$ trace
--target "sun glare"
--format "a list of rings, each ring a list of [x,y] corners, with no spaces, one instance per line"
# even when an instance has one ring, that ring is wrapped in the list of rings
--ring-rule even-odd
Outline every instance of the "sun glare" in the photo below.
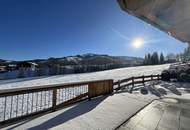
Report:
[[[132,46],[135,48],[141,48],[144,43],[143,39],[141,38],[137,38],[132,42]]]

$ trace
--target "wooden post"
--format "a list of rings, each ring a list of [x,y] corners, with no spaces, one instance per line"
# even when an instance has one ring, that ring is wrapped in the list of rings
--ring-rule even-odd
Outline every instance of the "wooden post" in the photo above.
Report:
[[[93,98],[101,95],[111,94],[113,91],[113,80],[105,80],[103,81],[99,81],[88,83],[88,98],[90,101],[92,97]]]
[[[158,80],[160,80],[160,75],[158,73]]]
[[[110,87],[109,88],[110,92],[108,93],[113,93],[113,89],[114,91],[113,87],[114,85],[113,84],[113,80],[110,80]]]
[[[130,93],[132,93],[134,86],[134,77],[132,77],[132,87],[130,91]]]
[[[55,87],[53,90],[52,103],[52,110],[55,111],[56,109],[57,95],[57,89]]]
[[[88,100],[90,101],[92,97],[92,83],[88,83]]]
[[[118,89],[120,89],[120,80],[118,80]]]
[[[134,88],[134,77],[132,77],[132,85]]]
[[[143,82],[142,80],[143,84],[144,85],[145,85],[144,74],[142,77]]]

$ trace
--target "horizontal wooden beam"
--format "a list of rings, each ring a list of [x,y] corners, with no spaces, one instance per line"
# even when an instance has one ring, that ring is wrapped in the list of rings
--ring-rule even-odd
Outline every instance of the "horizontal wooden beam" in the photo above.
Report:
[[[89,81],[81,82],[67,83],[61,84],[45,85],[38,86],[23,88],[18,88],[8,89],[0,90],[0,97],[11,96],[21,94],[31,93],[44,91],[53,90],[54,88],[58,89],[63,88],[68,88],[78,86],[89,85],[87,84],[92,83],[104,81],[109,81],[113,79],[108,79],[106,80],[99,80]]]

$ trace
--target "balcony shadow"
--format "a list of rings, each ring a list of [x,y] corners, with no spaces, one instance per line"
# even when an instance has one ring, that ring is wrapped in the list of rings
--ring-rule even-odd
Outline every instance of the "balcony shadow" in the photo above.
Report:
[[[158,88],[157,90],[159,90],[157,91],[163,95],[167,95],[167,91],[166,90],[162,88]]]
[[[41,124],[40,125],[29,128],[28,130],[39,130],[50,129],[54,127],[64,123],[77,117],[89,112],[95,108],[103,101],[108,97],[106,96],[102,96],[104,97],[100,97],[92,100],[88,102],[84,102],[80,103],[74,107],[60,114],[55,117],[52,118],[45,122],[44,122]]]
[[[183,94],[174,87],[176,86],[173,86],[166,89],[170,90],[173,94],[179,95],[181,95]]]
[[[174,94],[178,95],[182,95],[182,93],[178,90],[176,89],[180,87],[179,86],[174,84],[163,83],[165,84],[161,84],[161,86],[167,89]]]
[[[155,88],[153,87],[155,86],[151,86],[151,85],[147,87],[148,89],[151,93],[152,94],[158,97],[161,97],[163,95]]]

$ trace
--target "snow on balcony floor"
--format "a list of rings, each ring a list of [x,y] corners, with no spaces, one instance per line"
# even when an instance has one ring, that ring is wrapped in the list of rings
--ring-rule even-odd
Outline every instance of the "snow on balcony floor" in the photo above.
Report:
[[[62,109],[52,113],[50,113],[34,119],[30,119],[5,128],[3,129],[9,129],[22,130],[26,129],[33,130],[56,129],[65,130],[87,130],[91,129],[96,130],[110,130],[115,128],[123,122],[128,118],[134,114],[139,110],[148,104],[153,100],[159,98],[151,94],[146,95],[136,94],[123,93],[119,93],[113,95],[100,97],[95,99],[93,99],[90,101],[86,101],[79,103],[67,108]]]

